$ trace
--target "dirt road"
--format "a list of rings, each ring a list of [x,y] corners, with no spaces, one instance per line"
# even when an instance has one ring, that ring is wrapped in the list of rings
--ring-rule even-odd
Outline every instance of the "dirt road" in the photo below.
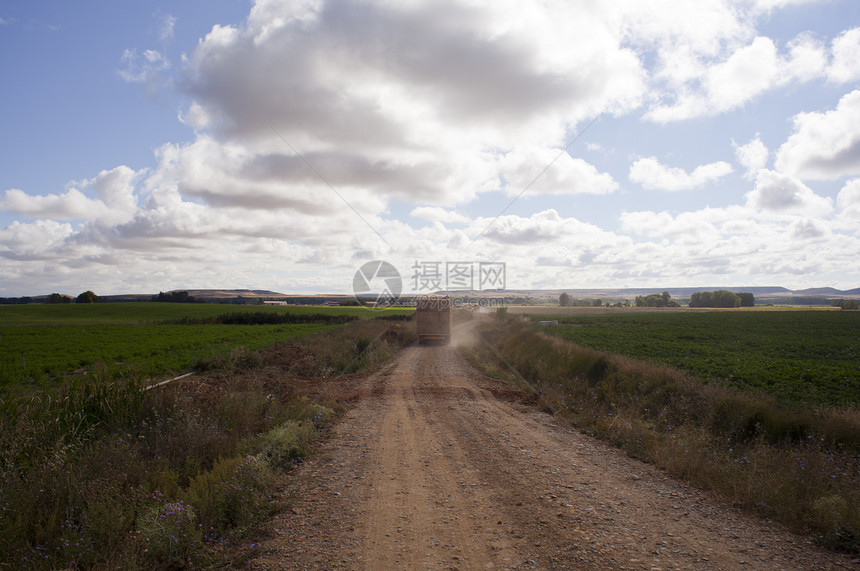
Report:
[[[320,453],[297,470],[294,483],[295,507],[275,520],[276,536],[264,544],[261,556],[247,565],[252,569],[724,569],[824,569],[852,567],[852,559],[822,552],[772,523],[751,518],[595,440],[559,424],[547,415],[515,402],[508,386],[481,376],[451,347],[410,347],[395,362],[363,382],[356,405],[336,427]]]

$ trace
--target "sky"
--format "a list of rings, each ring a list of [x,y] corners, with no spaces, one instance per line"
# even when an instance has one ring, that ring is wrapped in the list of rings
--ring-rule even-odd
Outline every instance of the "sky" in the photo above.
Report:
[[[402,277],[404,291],[419,292],[432,286],[521,289],[763,286],[860,288],[860,4],[855,0],[496,0],[154,0],[150,2],[2,0],[0,15],[0,297],[93,291],[100,295],[208,288],[266,289],[286,293],[350,293],[365,263],[385,260]]]

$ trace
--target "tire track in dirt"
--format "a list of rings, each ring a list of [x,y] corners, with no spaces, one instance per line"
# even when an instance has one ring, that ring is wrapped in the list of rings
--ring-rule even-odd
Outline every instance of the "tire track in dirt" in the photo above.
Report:
[[[406,369],[394,374],[390,385],[384,396],[386,403],[381,432],[396,437],[391,439],[381,439],[371,446],[370,455],[372,465],[370,477],[373,485],[367,507],[368,518],[364,525],[369,553],[367,568],[378,569],[447,567],[451,561],[472,561],[489,559],[483,542],[463,540],[475,536],[477,532],[464,509],[473,501],[461,491],[475,477],[456,461],[456,443],[446,439],[438,439],[438,423],[424,411],[419,402],[425,397],[413,385],[412,380],[418,371]]]
[[[820,550],[777,525],[745,515],[664,474],[566,426],[529,407],[494,398],[508,386],[480,375],[451,347],[409,347],[392,364],[366,379],[357,404],[334,429],[318,454],[295,472],[295,506],[274,522],[275,536],[264,545],[264,553],[247,567],[257,569],[831,569],[852,567],[851,559]]]

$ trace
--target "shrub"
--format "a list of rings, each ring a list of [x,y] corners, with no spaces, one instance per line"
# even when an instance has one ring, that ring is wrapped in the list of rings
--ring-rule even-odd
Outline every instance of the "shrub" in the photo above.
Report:
[[[142,518],[139,528],[140,537],[143,542],[145,558],[161,567],[178,568],[192,567],[194,563],[192,557],[199,553],[203,535],[194,508],[181,500],[176,500],[151,508]]]
[[[317,430],[312,422],[304,421],[289,421],[283,425],[273,429],[261,436],[260,449],[257,457],[265,461],[273,468],[285,470],[292,467],[310,454],[311,447],[317,436]]]
[[[244,458],[230,458],[218,460],[210,471],[204,472],[191,480],[186,496],[188,502],[196,511],[200,526],[207,531],[207,535],[211,540],[229,530],[240,535],[262,515],[267,513],[272,507],[264,501],[265,493],[272,481],[272,474],[265,463],[259,462],[256,458],[248,456]]]
[[[76,299],[76,303],[98,303],[102,301],[95,293],[89,290],[78,295]]]

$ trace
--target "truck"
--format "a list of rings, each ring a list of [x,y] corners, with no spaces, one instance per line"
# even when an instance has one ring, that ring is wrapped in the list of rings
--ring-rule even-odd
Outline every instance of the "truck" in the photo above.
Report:
[[[444,344],[450,344],[452,325],[452,302],[449,296],[421,296],[416,301],[417,331],[419,344],[425,344],[433,342]]]

